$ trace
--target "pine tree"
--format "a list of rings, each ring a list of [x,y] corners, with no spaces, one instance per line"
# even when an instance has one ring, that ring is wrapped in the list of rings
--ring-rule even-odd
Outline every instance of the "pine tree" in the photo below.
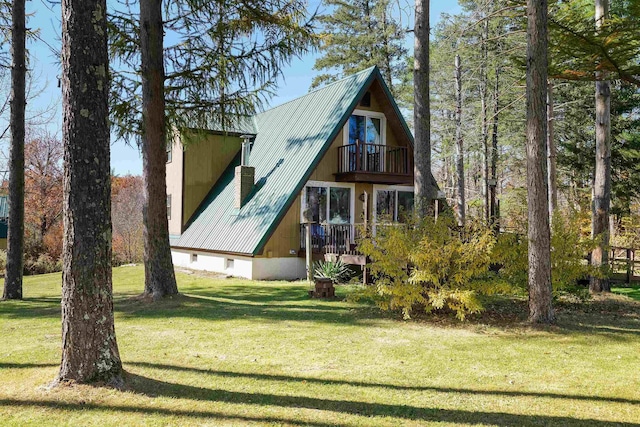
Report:
[[[24,154],[25,138],[26,75],[26,33],[25,0],[13,0],[11,12],[12,25],[11,30],[12,61],[11,78],[10,123],[11,137],[10,151],[9,200],[9,210],[7,260],[3,298],[8,299],[22,299],[22,291],[24,239],[24,174],[25,158]]]
[[[425,217],[431,208],[431,204],[436,197],[435,191],[436,187],[432,179],[430,120],[431,119],[430,104],[429,72],[430,68],[429,53],[430,22],[429,17],[429,0],[415,0],[414,57],[414,133],[415,137],[414,148],[414,184],[415,210],[418,217]]]
[[[394,16],[394,3],[389,0],[325,0],[325,4],[333,9],[332,13],[320,16],[319,21],[323,26],[319,48],[320,56],[315,62],[314,69],[328,72],[315,77],[312,83],[312,87],[331,82],[375,65],[379,67],[382,75],[394,96],[398,97],[407,83],[404,78],[408,70],[407,55],[408,51],[405,46],[407,30]]]
[[[527,0],[528,23],[527,28],[527,190],[528,218],[528,247],[529,269],[528,279],[529,295],[529,320],[534,323],[551,323],[555,320],[552,304],[551,264],[550,253],[550,229],[548,211],[548,188],[546,170],[546,148],[547,126],[546,106],[547,84],[548,50],[547,31],[548,5],[546,0]]]
[[[113,310],[111,256],[110,135],[108,121],[108,63],[106,12],[106,0],[63,0],[62,56],[64,173],[64,236],[62,304],[62,357],[60,370],[56,382],[72,381],[85,383],[100,382],[118,386],[122,384],[122,367],[115,335]]]
[[[611,199],[611,94],[610,84],[604,71],[597,71],[596,76],[595,100],[596,110],[595,122],[596,134],[595,166],[592,214],[592,238],[599,238],[599,245],[591,252],[591,264],[599,268],[606,267],[608,263],[609,239],[609,215]],[[609,14],[609,0],[595,0],[595,25],[597,30],[605,25]],[[596,292],[610,291],[608,278],[590,277],[590,292]]]
[[[162,0],[140,0],[140,31],[142,90],[142,124],[141,147],[143,158],[144,190],[143,222],[145,279],[145,287],[144,294],[156,300],[168,296],[177,294],[178,290],[172,261],[166,212],[166,178],[167,146],[165,115],[163,46]]]

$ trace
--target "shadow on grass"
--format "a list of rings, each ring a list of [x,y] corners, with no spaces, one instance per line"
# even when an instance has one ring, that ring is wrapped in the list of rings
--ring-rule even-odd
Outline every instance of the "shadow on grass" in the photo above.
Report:
[[[285,409],[305,409],[330,412],[338,414],[371,417],[391,417],[405,420],[507,426],[561,425],[566,426],[609,426],[612,422],[593,419],[580,419],[564,416],[529,415],[497,412],[488,412],[446,409],[379,403],[301,396],[291,396],[266,393],[252,393],[191,386],[152,379],[141,376],[128,374],[129,390],[150,397],[165,397],[173,399],[185,399],[209,402],[249,405],[254,406],[253,413],[260,413],[260,407],[277,407]],[[289,418],[236,415],[210,411],[163,408],[156,404],[152,407],[45,401],[2,399],[0,406],[38,407],[53,408],[64,410],[90,410],[189,417],[194,418],[212,418],[259,422],[275,422],[321,426],[340,425],[334,422],[330,424],[322,422],[317,423],[293,418]],[[640,426],[640,424],[619,422],[615,425],[626,427]]]
[[[196,374],[231,378],[245,378],[268,381],[303,383],[371,388],[379,388],[403,391],[426,391],[442,393],[453,393],[475,395],[546,398],[587,401],[640,405],[640,400],[625,398],[569,394],[533,392],[528,391],[489,390],[448,387],[401,385],[393,384],[305,377],[247,372],[224,371],[218,370],[144,362],[124,362],[125,365],[162,370],[169,370],[196,373]],[[146,386],[155,381],[151,379],[128,373],[128,381],[132,390],[151,395],[155,394]],[[6,368],[11,369],[26,369],[50,367],[56,367],[58,364],[34,363],[0,363],[0,369]],[[179,384],[161,383],[162,384],[170,384],[171,388],[190,387]]]
[[[235,414],[213,411],[199,411],[172,409],[157,407],[148,408],[146,407],[123,405],[108,405],[89,403],[79,403],[39,400],[0,399],[0,407],[5,406],[10,406],[30,408],[41,408],[68,411],[94,411],[110,413],[117,412],[133,414],[150,415],[207,419],[207,421],[215,420],[222,421],[231,421],[251,423],[269,423],[318,427],[330,427],[334,426],[341,427],[341,424],[304,421],[288,418],[281,417],[255,416]]]
[[[363,320],[371,320],[386,317],[376,309],[363,305],[358,306],[341,304],[338,300],[330,301],[310,300],[306,286],[258,284],[247,281],[247,285],[228,285],[214,288],[198,287],[189,287],[189,292],[172,297],[153,303],[149,303],[132,294],[114,294],[114,307],[116,314],[126,318],[190,318],[217,321],[254,318],[262,320],[281,321],[300,321],[353,324]],[[0,304],[0,318],[36,318],[41,317],[60,318],[60,297],[38,297]]]
[[[613,397],[533,392],[523,391],[489,390],[443,387],[402,385],[356,381],[341,380],[269,374],[253,373],[215,370],[144,362],[128,362],[124,364],[153,369],[184,371],[207,375],[236,378],[248,378],[260,380],[313,383],[327,385],[340,385],[370,388],[380,388],[404,391],[429,391],[445,393],[456,393],[476,395],[487,395],[516,397],[520,396],[563,399],[600,402],[607,402],[629,404],[640,404],[640,400]]]
[[[130,293],[117,293],[114,298],[115,312],[127,319],[164,318],[190,318],[214,321],[224,321],[242,318],[276,322],[285,321],[296,321],[341,324],[371,323],[371,321],[387,318],[399,318],[397,313],[381,311],[369,304],[356,305],[309,299],[306,286],[301,284],[241,282],[229,283],[222,281],[219,286],[201,286],[195,283],[185,288],[190,292],[151,304],[140,300]],[[558,325],[542,329],[555,334],[591,334],[617,341],[623,341],[640,336],[640,303],[621,297],[606,297],[583,304],[557,304]],[[526,300],[522,299],[496,297],[487,301],[486,311],[478,315],[469,316],[468,321],[461,323],[448,314],[432,314],[427,317],[416,316],[417,321],[433,325],[457,328],[466,328],[470,325],[487,325],[506,330],[526,326]],[[60,297],[40,297],[16,301],[4,301],[0,303],[0,318],[15,318],[60,317]],[[534,339],[538,335],[528,335]]]

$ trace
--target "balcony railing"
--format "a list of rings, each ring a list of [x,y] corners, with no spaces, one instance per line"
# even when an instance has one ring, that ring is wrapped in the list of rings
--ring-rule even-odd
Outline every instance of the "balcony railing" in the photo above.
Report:
[[[392,174],[407,175],[410,170],[408,150],[406,147],[399,147],[376,144],[368,144],[357,142],[355,144],[351,144],[338,147],[338,173],[361,172]]]
[[[357,254],[356,247],[356,241],[360,236],[360,226],[353,224],[311,224],[311,248],[314,253],[351,254]],[[306,251],[306,236],[307,224],[301,224],[300,233],[300,248]]]

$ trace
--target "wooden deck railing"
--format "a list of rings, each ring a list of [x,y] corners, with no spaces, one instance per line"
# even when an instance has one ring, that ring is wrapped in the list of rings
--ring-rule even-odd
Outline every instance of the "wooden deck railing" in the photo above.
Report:
[[[612,274],[614,279],[623,279],[626,283],[630,283],[633,281],[639,281],[635,274],[640,272],[640,259],[637,259],[635,255],[636,249],[630,248],[612,247],[609,256],[609,262]]]
[[[359,226],[355,224],[311,224],[311,248],[314,253],[320,253],[324,254],[328,253],[337,254],[357,254],[356,247],[356,241],[359,236]],[[307,224],[300,224],[300,246],[301,250],[306,250],[306,236]]]
[[[376,144],[357,143],[338,147],[338,173],[359,172],[398,174],[407,175],[410,170],[408,150],[406,147],[398,147]]]

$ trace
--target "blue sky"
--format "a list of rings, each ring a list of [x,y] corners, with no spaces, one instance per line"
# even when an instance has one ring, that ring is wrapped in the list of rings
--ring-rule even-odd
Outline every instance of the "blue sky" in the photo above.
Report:
[[[59,47],[60,19],[60,11],[59,7],[48,8],[46,0],[37,0],[27,3],[28,13],[32,12],[27,27],[40,29],[42,41],[38,40],[30,42],[28,46],[32,60],[31,67],[36,78],[36,88],[32,91],[40,93],[27,107],[31,115],[51,106],[53,110],[53,120],[48,126],[51,132],[61,137],[61,125],[62,121],[61,104],[61,91],[58,87],[57,77],[60,73],[59,60],[47,45],[55,48]],[[319,73],[312,68],[317,54],[310,53],[298,59],[294,59],[291,65],[282,70],[284,77],[280,83],[276,96],[271,100],[270,105],[278,105],[307,92],[314,76]],[[121,141],[113,141],[111,155],[111,166],[116,174],[123,175],[128,173],[135,174],[141,174],[142,168],[142,161],[137,147],[128,145]],[[432,0],[430,13],[432,26],[436,25],[441,13],[456,13],[461,10],[456,0]],[[315,8],[319,0],[310,0],[311,7]],[[411,6],[414,2],[408,2]]]

